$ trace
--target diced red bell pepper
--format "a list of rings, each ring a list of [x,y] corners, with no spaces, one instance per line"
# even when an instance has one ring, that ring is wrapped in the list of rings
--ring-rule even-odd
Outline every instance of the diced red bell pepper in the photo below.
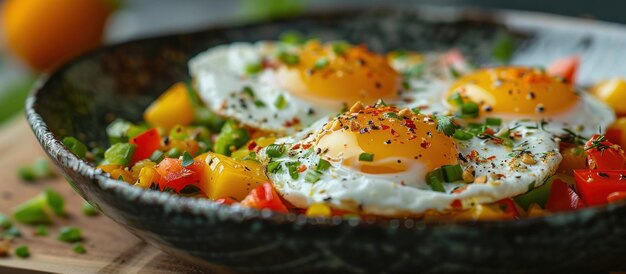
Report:
[[[162,142],[161,136],[156,128],[152,128],[144,132],[129,140],[129,143],[136,145],[136,149],[132,159],[132,164],[142,160],[148,158],[157,150],[161,148]]]
[[[622,132],[620,129],[612,128],[614,129],[609,128],[611,129],[607,129],[604,135],[607,141],[614,144],[620,144],[622,139]]]
[[[551,189],[546,204],[546,209],[553,212],[559,212],[570,211],[581,208],[586,207],[578,195],[574,190],[570,188],[568,184],[559,179],[553,180]]]
[[[192,164],[186,167],[182,167],[182,160],[175,158],[166,158],[154,167],[160,175],[159,184],[160,190],[171,189],[176,192],[180,192],[184,188],[189,185],[193,185],[198,186],[202,175],[202,163],[196,161]]]
[[[289,212],[279,196],[274,189],[272,183],[264,183],[254,189],[242,200],[241,204],[248,207],[259,209],[268,209],[279,212],[284,213]]]
[[[583,201],[585,205],[590,206],[606,204],[609,195],[615,192],[626,191],[626,170],[602,170],[580,169],[574,171],[576,182],[576,189],[578,194]]]
[[[519,218],[520,216],[520,211],[519,207],[512,198],[506,198],[496,202],[496,203],[505,214],[509,215],[514,218]]]
[[[625,161],[624,152],[620,147],[606,140],[605,136],[595,134],[585,145],[585,153],[586,151],[588,165],[590,169],[613,170],[619,170],[624,169],[624,165]]]
[[[547,69],[547,73],[553,76],[561,77],[569,83],[575,83],[577,73],[580,62],[580,57],[577,55],[571,56],[555,60],[549,65]]]
[[[609,203],[613,203],[626,200],[626,192],[624,191],[619,191],[611,193],[607,196],[607,200]]]

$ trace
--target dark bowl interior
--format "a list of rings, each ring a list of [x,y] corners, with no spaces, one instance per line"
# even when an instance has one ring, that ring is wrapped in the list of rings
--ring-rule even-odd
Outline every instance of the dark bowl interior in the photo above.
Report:
[[[306,15],[298,18],[236,27],[216,28],[200,32],[146,39],[103,48],[75,60],[50,76],[42,78],[27,102],[27,116],[34,133],[49,156],[63,171],[77,192],[111,218],[138,236],[168,252],[213,269],[246,272],[334,272],[338,273],[397,272],[501,272],[514,273],[606,270],[624,262],[626,243],[626,206],[620,205],[587,209],[571,213],[511,222],[427,223],[412,219],[372,220],[317,219],[217,205],[209,201],[179,197],[154,191],[144,191],[111,179],[68,151],[58,140],[66,136],[75,136],[90,144],[107,145],[105,127],[115,116],[140,122],[143,109],[171,84],[188,78],[186,62],[197,53],[216,45],[239,41],[275,39],[285,30],[296,30],[327,39],[343,39],[368,45],[379,52],[392,49],[439,50],[457,47],[479,64],[491,63],[491,51],[502,34],[511,35],[517,45],[516,56],[532,55],[537,60],[536,52],[541,52],[542,31],[551,30],[551,26],[536,29],[503,25],[512,13],[486,13],[458,10],[445,11],[426,9],[392,9],[381,11],[350,10]],[[569,47],[583,39],[600,39],[573,29],[570,35],[564,35],[557,46]],[[514,14],[530,23],[536,17]],[[582,71],[593,71],[593,65],[587,65]],[[546,55],[544,64],[553,58]]]

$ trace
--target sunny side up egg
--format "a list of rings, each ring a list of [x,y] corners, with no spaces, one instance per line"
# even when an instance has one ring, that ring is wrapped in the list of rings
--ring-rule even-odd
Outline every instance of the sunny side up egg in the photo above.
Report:
[[[275,144],[262,149],[257,156],[266,168],[267,174],[282,197],[298,208],[306,208],[312,204],[323,203],[340,210],[386,216],[410,216],[422,214],[429,211],[443,212],[456,208],[469,208],[476,204],[493,202],[524,193],[533,187],[541,185],[555,172],[561,160],[557,143],[547,132],[518,125],[512,131],[516,137],[509,146],[478,138],[462,141],[453,138],[440,131],[439,121],[431,116],[380,104],[366,107],[357,103],[347,112],[330,120],[318,122],[294,136],[278,139]],[[454,181],[434,180],[439,171],[450,168],[455,175]]]
[[[497,67],[478,70],[461,77],[449,87],[441,100],[441,105],[435,105],[430,111],[445,109],[458,112],[464,102],[472,102],[478,105],[478,114],[476,119],[467,119],[471,121],[481,121],[488,117],[500,118],[504,121],[527,120],[543,123],[542,128],[555,134],[563,133],[564,128],[568,129],[587,137],[607,128],[615,119],[615,115],[611,108],[584,92],[578,92],[573,85],[555,77],[549,75],[544,71],[537,68],[525,67]]]
[[[428,81],[432,70],[425,70],[424,62],[435,62],[436,57],[419,55],[415,53],[390,56],[381,55],[371,51],[365,45],[351,45],[344,42],[332,42],[324,43],[314,40],[301,45],[295,45],[272,41],[265,41],[254,43],[236,43],[215,47],[193,58],[189,63],[189,68],[200,96],[209,108],[222,116],[233,118],[250,127],[283,134],[291,134],[328,115],[335,115],[358,101],[371,105],[381,99],[389,103],[402,104],[415,101],[420,90],[431,89],[441,90],[443,86],[433,85],[440,80]],[[411,78],[419,79],[409,84]],[[414,77],[417,73],[421,77]]]

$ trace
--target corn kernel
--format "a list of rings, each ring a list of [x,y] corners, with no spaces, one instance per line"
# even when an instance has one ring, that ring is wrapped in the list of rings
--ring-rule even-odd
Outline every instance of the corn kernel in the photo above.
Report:
[[[306,216],[311,217],[330,217],[332,212],[331,213],[331,209],[328,205],[320,203],[319,203],[317,204],[312,204],[306,211]]]

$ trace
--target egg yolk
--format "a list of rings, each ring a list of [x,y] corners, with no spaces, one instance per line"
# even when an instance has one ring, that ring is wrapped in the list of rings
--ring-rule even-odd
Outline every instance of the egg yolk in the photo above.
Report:
[[[366,173],[375,174],[398,173],[415,168],[415,164],[419,164],[428,171],[444,165],[457,164],[458,151],[454,140],[437,130],[436,123],[431,117],[420,114],[414,114],[409,109],[399,110],[395,107],[383,106],[381,107],[370,107],[354,112],[349,112],[338,117],[326,125],[320,134],[315,145],[320,151],[324,151],[324,156],[332,160],[343,159],[343,166]],[[364,159],[362,154],[366,154]],[[371,159],[366,159],[371,155]]]
[[[448,100],[456,93],[460,94],[462,98],[479,104],[481,114],[507,114],[520,115],[530,118],[550,117],[571,110],[579,101],[579,97],[572,85],[553,77],[538,69],[526,67],[499,67],[482,69],[462,77],[455,82],[449,90],[446,96]]]
[[[339,47],[337,43],[322,44],[315,40],[307,43],[299,49],[297,64],[281,66],[278,70],[278,77],[281,85],[295,95],[311,102],[321,104],[330,108],[337,109],[344,104],[351,104],[359,101],[369,104],[375,103],[378,99],[393,100],[397,98],[401,85],[401,79],[398,73],[390,66],[385,57],[369,51],[365,45],[354,46],[346,45]]]

